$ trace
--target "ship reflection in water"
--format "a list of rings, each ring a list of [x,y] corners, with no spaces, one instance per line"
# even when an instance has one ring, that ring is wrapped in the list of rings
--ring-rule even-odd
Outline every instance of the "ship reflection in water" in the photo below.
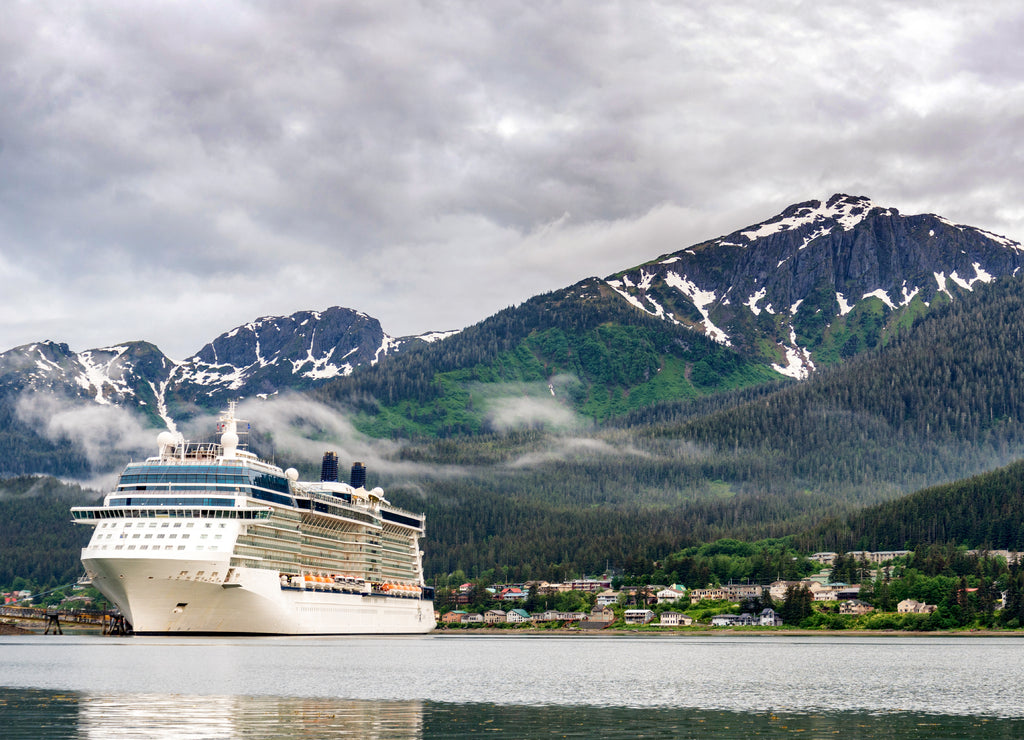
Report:
[[[99,740],[146,737],[156,739],[265,737],[282,738],[328,738],[345,737],[375,739],[422,738],[423,702],[348,700],[289,697],[139,695],[85,695],[78,696],[77,737]]]
[[[253,696],[192,696],[153,694],[95,694],[84,692],[0,688],[0,718],[3,738],[149,738],[156,740],[212,739],[245,737],[302,738],[435,739],[483,736],[503,738],[540,737],[583,738],[671,737],[676,738],[770,738],[839,736],[864,739],[957,738],[1024,738],[1024,720],[1017,718],[993,718],[898,712],[742,712],[702,709],[464,704],[421,701],[382,701]]]

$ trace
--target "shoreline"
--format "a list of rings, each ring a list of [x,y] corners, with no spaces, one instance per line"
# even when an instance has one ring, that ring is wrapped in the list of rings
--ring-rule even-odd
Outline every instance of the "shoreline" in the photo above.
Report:
[[[1024,630],[946,630],[926,631],[870,630],[850,629],[846,630],[786,629],[734,629],[728,628],[710,629],[645,629],[609,628],[598,630],[583,630],[564,628],[536,629],[532,628],[506,629],[502,628],[475,627],[464,629],[437,628],[430,634],[469,637],[475,634],[492,636],[506,634],[512,636],[542,636],[546,635],[569,636],[670,636],[683,638],[690,637],[722,636],[737,637],[770,637],[774,636],[799,637],[846,637],[967,637],[990,638],[1024,638]]]

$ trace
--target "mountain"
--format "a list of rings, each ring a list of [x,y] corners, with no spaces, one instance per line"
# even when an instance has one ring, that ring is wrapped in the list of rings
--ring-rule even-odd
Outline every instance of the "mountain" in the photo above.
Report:
[[[867,262],[898,266],[903,272],[877,270],[855,288],[833,276],[835,309],[821,308],[821,342],[802,345],[817,369],[800,383],[771,368],[783,362],[771,336],[799,333],[799,310],[769,314],[764,300],[699,302],[723,337],[682,315],[689,299],[679,288],[672,307],[664,295],[673,282],[692,284],[711,294],[711,278],[693,268],[684,251],[604,279],[591,278],[506,309],[438,343],[419,342],[345,375],[311,382],[308,396],[349,410],[358,427],[385,442],[363,441],[381,460],[368,474],[396,503],[427,514],[429,538],[425,563],[428,574],[502,572],[507,580],[557,578],[611,566],[652,573],[647,564],[679,549],[724,537],[751,539],[815,532],[823,519],[846,523],[857,510],[1008,464],[1024,454],[1024,276],[1014,277],[1021,252],[1015,243],[929,216],[903,218],[886,209],[861,209],[843,195],[811,210],[833,213],[829,234]],[[274,337],[303,325],[299,318],[278,330],[268,325],[237,331],[200,358],[223,381],[236,369],[272,374],[308,355],[303,349],[273,344]],[[84,469],[71,444],[32,447],[0,403],[0,461],[36,466],[59,459],[63,475]],[[77,366],[50,346],[46,358],[31,356],[10,378],[58,376]],[[761,229],[744,251],[727,244],[723,253],[743,260],[807,226],[794,210],[789,229]],[[920,219],[920,255],[895,259],[888,236],[911,228],[904,219]],[[929,521],[940,522],[941,497],[915,509],[910,524],[927,533]],[[999,523],[1003,508],[978,495],[983,526]],[[792,273],[794,281],[816,284],[810,264]],[[749,341],[737,329],[748,315],[757,318]],[[90,355],[93,366],[111,362],[118,353]],[[895,301],[894,282],[907,287],[907,300]],[[75,382],[82,399],[95,403],[95,393]],[[805,236],[790,243],[800,257]],[[827,352],[849,344],[853,355]],[[778,293],[779,306],[799,294]],[[775,289],[762,281],[765,299]],[[162,369],[154,354],[150,368]],[[183,398],[202,398],[192,389]]]
[[[520,577],[550,577],[663,558],[675,550],[722,538],[758,539],[817,532],[822,519],[852,523],[799,539],[807,547],[889,549],[920,538],[942,537],[976,545],[1005,546],[1018,518],[1020,488],[1007,488],[1003,498],[971,489],[957,499],[935,495],[910,508],[878,510],[869,526],[856,526],[856,511],[923,489],[983,473],[1024,457],[1024,277],[1003,278],[917,318],[885,344],[837,366],[820,369],[807,380],[715,394],[704,399],[664,402],[636,410],[605,425],[559,433],[531,430],[501,435],[419,442],[402,448],[398,462],[419,465],[424,479],[409,485],[406,473],[383,482],[393,500],[426,513],[432,537],[426,560],[430,573],[460,571],[468,575],[512,564]]]
[[[504,428],[508,397],[532,400],[540,425],[557,416],[550,408],[552,398],[565,410],[599,422],[676,399],[690,401],[783,378],[805,378],[816,368],[836,365],[888,341],[917,318],[1000,277],[1015,275],[1024,263],[1024,249],[1017,242],[932,215],[905,216],[863,198],[838,194],[826,200],[796,204],[765,222],[681,250],[602,279],[594,278],[529,300],[486,319],[445,342],[390,359],[374,369],[327,383],[319,393],[323,399],[356,408],[358,427],[375,436],[484,433]],[[537,407],[546,400],[547,414]]]
[[[434,332],[420,336],[392,338],[383,331],[378,320],[352,309],[335,307],[322,311],[302,311],[286,317],[264,317],[224,333],[182,362],[174,362],[149,342],[138,341],[75,353],[66,344],[47,341],[20,346],[0,354],[0,399],[27,392],[43,392],[63,398],[138,409],[157,425],[173,428],[180,414],[188,415],[192,407],[217,408],[230,398],[271,395],[282,390],[310,388],[327,379],[349,374],[360,365],[375,365],[382,357],[445,337],[452,332]]]
[[[977,228],[956,224],[933,214],[904,216],[894,209],[878,206],[865,197],[836,194],[824,202],[813,200],[791,206],[766,221],[661,257],[607,278],[605,282],[638,309],[671,322],[687,325],[748,356],[764,358],[779,373],[802,379],[819,364],[830,364],[875,345],[894,313],[917,313],[937,300],[944,300],[1001,276],[1015,274],[1024,263],[1022,244]]]

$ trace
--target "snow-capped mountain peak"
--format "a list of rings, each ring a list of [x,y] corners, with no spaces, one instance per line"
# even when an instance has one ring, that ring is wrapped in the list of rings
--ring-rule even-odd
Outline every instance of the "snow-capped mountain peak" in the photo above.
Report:
[[[794,204],[768,220],[682,250],[607,278],[605,284],[634,306],[656,317],[690,326],[717,341],[750,353],[764,355],[779,374],[803,378],[815,368],[815,355],[838,357],[865,348],[847,337],[845,347],[830,346],[849,330],[826,332],[838,319],[842,325],[865,302],[876,301],[884,313],[898,311],[917,300],[928,306],[940,293],[947,298],[999,276],[1013,274],[1024,264],[1024,251],[1017,241],[976,228],[956,224],[935,215],[902,216],[898,210],[877,205],[867,197],[836,194],[825,201],[813,200]],[[878,341],[872,329],[867,341]]]

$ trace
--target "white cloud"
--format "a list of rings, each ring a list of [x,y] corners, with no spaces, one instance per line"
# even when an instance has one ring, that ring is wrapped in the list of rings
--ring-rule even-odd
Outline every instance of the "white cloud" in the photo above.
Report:
[[[33,394],[25,393],[17,401],[16,412],[20,420],[32,425],[52,442],[67,438],[81,448],[94,470],[100,471],[123,466],[130,456],[141,457],[157,453],[156,439],[157,431],[144,426],[137,415],[123,408],[109,405],[75,403],[47,394]]]

